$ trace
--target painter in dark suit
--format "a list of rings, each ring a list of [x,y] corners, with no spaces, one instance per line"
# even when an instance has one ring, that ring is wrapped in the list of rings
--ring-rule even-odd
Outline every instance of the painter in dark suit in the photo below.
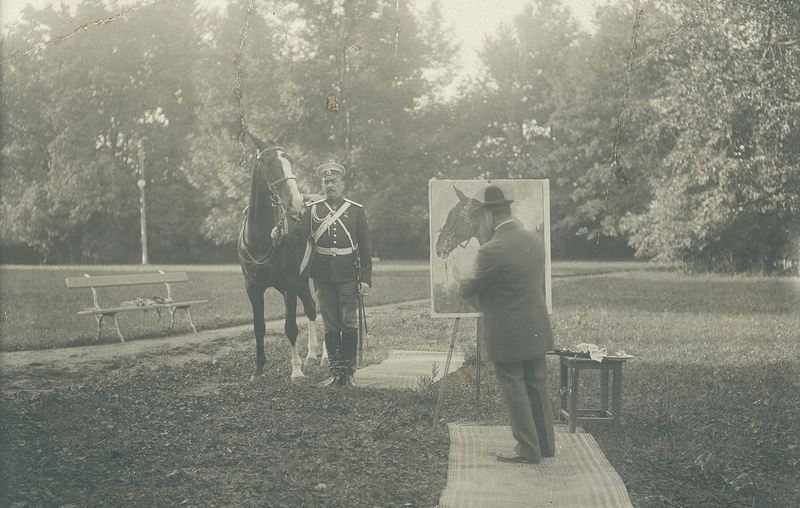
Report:
[[[471,212],[477,223],[485,224],[485,241],[477,251],[474,276],[460,281],[460,293],[464,298],[473,299],[477,296],[479,309],[483,314],[481,329],[487,356],[494,366],[508,414],[513,435],[517,442],[514,453],[498,453],[497,457],[500,461],[537,463],[544,457],[553,457],[555,448],[552,411],[548,395],[545,353],[553,349],[553,338],[545,297],[545,249],[543,241],[537,234],[524,230],[511,214],[510,204],[513,200],[506,199],[501,189],[489,185],[484,191],[484,202]]]

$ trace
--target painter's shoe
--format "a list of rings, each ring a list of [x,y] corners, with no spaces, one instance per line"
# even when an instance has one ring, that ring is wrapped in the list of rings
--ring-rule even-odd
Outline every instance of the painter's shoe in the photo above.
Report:
[[[496,455],[497,460],[503,462],[516,463],[520,463],[537,464],[541,461],[526,458],[515,453],[504,453],[498,452]]]

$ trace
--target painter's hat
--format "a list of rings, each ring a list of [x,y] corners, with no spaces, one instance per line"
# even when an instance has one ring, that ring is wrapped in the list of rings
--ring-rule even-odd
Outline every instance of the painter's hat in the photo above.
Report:
[[[471,213],[482,208],[491,208],[512,203],[514,200],[505,198],[503,191],[498,186],[491,185],[476,194],[475,199],[479,203],[469,212]]]

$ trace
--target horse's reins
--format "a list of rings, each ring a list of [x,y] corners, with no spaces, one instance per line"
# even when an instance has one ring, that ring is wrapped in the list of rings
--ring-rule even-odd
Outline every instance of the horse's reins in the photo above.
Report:
[[[284,205],[277,190],[277,186],[291,179],[296,180],[296,176],[290,173],[272,182],[264,175],[267,186],[270,194],[271,206],[274,208],[280,208],[281,212],[278,222],[280,228],[288,230],[288,216]],[[266,264],[271,259],[274,249],[269,249],[265,255],[259,259],[255,259],[249,252],[243,240],[244,230],[244,222],[240,233],[241,241],[239,242],[240,248],[240,256],[243,248],[247,258],[242,257],[250,262],[257,264]],[[269,151],[286,150],[281,146],[275,145],[266,148],[262,150],[256,149],[256,156],[253,161],[253,166],[254,170],[258,162],[263,154]],[[298,221],[299,217],[291,216],[293,220]],[[273,239],[273,248],[277,242]]]

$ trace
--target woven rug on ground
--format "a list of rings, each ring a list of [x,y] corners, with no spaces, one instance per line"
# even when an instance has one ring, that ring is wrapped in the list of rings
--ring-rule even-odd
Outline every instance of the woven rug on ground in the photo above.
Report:
[[[413,389],[418,386],[420,376],[431,376],[434,362],[437,368],[437,375],[435,379],[440,379],[443,375],[447,359],[447,352],[413,351],[390,350],[388,358],[379,364],[371,365],[362,369],[357,370],[355,377],[356,384],[360,387],[379,388],[408,388]],[[451,359],[448,372],[451,373],[457,370],[463,363],[463,353],[454,352]]]
[[[592,436],[585,433],[570,434],[565,425],[556,425],[556,455],[537,464],[505,463],[496,460],[495,453],[513,451],[515,443],[508,426],[478,426],[447,424],[451,441],[447,483],[440,499],[440,508],[493,507],[540,507],[567,508],[632,507],[624,483],[605,457]]]

